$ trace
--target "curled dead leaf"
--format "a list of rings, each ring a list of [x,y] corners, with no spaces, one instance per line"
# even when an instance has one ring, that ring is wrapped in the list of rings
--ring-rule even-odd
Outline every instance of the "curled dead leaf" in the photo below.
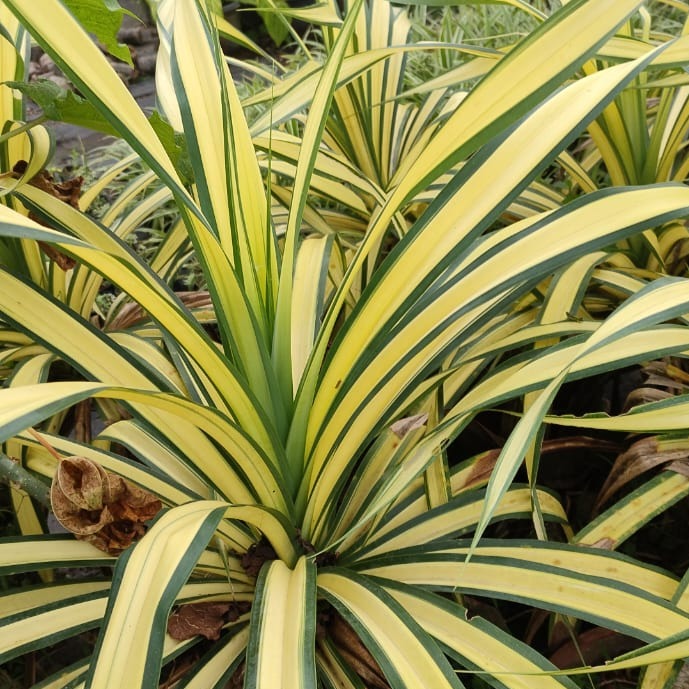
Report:
[[[666,470],[675,472],[689,478],[689,466],[685,460],[680,461],[676,461],[672,462],[665,467]]]
[[[198,635],[210,640],[217,640],[224,624],[235,620],[250,610],[250,603],[246,601],[237,601],[235,602],[204,602],[181,605],[168,619],[167,632],[174,640],[183,641]]]
[[[673,441],[665,441],[658,437],[653,436],[637,440],[623,453],[617,457],[597,498],[594,508],[596,514],[606,502],[617,492],[631,481],[646,472],[664,465],[670,465],[665,467],[682,473],[681,465],[689,458],[689,443],[683,440]]]
[[[160,500],[150,493],[130,483],[118,475],[108,472],[97,463],[83,457],[63,458],[59,463],[51,487],[51,504],[56,518],[67,530],[75,534],[78,539],[85,540],[107,553],[116,555],[143,536],[146,530],[145,522],[153,518],[163,506]]]
[[[47,193],[77,209],[79,208],[79,199],[83,182],[83,177],[78,177],[67,180],[63,182],[56,182],[51,174],[46,170],[42,170],[29,180],[29,184]],[[27,161],[20,160],[14,166],[12,172],[14,178],[19,178],[26,172],[28,165]]]
[[[259,572],[265,562],[277,559],[275,551],[267,540],[263,539],[257,543],[252,545],[242,557],[241,562],[243,568],[248,575],[254,577],[258,576]]]
[[[79,198],[81,194],[81,188],[84,180],[81,176],[60,182],[56,182],[53,176],[46,170],[41,170],[27,183],[51,195],[76,209],[79,209]],[[58,267],[64,271],[70,270],[76,265],[76,261],[49,244],[39,240],[38,244],[41,249]],[[26,161],[20,160],[14,166],[12,172],[13,177],[18,178],[25,174],[28,166]],[[29,217],[40,224],[47,226],[40,218],[30,212]]]

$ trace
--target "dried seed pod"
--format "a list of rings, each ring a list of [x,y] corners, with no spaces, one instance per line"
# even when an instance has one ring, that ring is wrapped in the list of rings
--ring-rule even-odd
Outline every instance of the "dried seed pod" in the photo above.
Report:
[[[118,475],[108,472],[97,463],[84,457],[61,458],[51,486],[51,503],[56,519],[79,539],[88,541],[101,550],[116,555],[143,536],[146,530],[145,522],[154,517],[162,507],[160,500],[150,493],[130,483]]]

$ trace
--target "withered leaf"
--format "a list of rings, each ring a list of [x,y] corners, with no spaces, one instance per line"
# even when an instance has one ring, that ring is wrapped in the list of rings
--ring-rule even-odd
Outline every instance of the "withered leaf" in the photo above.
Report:
[[[27,183],[51,195],[76,209],[79,208],[79,200],[83,180],[81,176],[60,182],[56,182],[51,174],[46,170],[42,170]],[[46,255],[64,271],[70,270],[76,265],[76,261],[46,242],[38,241],[40,248]],[[27,168],[27,162],[22,160],[16,163],[12,171],[14,178],[20,178],[25,172]],[[29,217],[40,224],[47,226],[41,219],[30,213]]]
[[[225,617],[231,609],[231,604],[224,602],[204,602],[181,605],[168,619],[167,632],[173,639],[181,641],[200,635],[210,640],[217,640],[220,636],[220,632],[225,622]]]
[[[371,689],[391,689],[379,665],[353,629],[338,613],[331,616],[328,630],[331,637],[336,644],[340,653],[353,669]]]
[[[243,568],[248,575],[254,577],[258,576],[261,568],[265,562],[275,560],[277,556],[270,543],[265,540],[262,540],[257,543],[252,545],[242,556],[241,563]]]
[[[51,488],[51,503],[56,519],[79,539],[88,541],[101,550],[116,555],[144,535],[146,528],[144,523],[154,517],[162,507],[160,500],[150,493],[130,483],[118,475],[108,472],[96,462],[83,457],[62,458],[54,476]]]
[[[615,631],[596,627],[580,633],[574,638],[569,639],[560,646],[550,657],[550,661],[558,667],[563,669],[577,667],[584,661],[588,664],[595,665],[602,663],[609,659],[640,647],[643,642]]]
[[[51,195],[76,209],[80,208],[78,203],[81,192],[81,188],[84,180],[81,176],[67,180],[63,182],[56,182],[53,176],[44,168],[27,183]],[[23,160],[17,162],[13,168],[13,177],[20,178],[26,171],[28,164]]]
[[[665,468],[675,467],[677,463],[687,460],[689,456],[689,446],[681,443],[677,444],[665,444],[656,436],[641,439],[635,442],[623,453],[617,457],[597,498],[594,508],[596,512],[618,491],[628,483],[642,474],[664,464],[670,466]]]

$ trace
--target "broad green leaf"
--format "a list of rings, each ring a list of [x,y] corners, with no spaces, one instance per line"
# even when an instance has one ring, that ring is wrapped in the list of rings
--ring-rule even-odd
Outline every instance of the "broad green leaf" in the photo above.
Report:
[[[44,117],[56,121],[72,124],[101,132],[110,135],[116,135],[117,133],[110,124],[91,103],[72,91],[64,89],[48,79],[38,79],[31,82],[5,82],[10,86],[20,91],[42,108]]]
[[[94,34],[99,41],[111,55],[133,66],[130,52],[127,46],[118,42],[117,35],[124,15],[135,16],[130,12],[121,8],[117,0],[64,0],[65,4],[89,33]]]

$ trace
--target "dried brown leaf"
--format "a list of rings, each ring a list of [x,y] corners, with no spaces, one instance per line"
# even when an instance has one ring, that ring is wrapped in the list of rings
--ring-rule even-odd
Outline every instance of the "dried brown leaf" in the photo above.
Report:
[[[181,605],[168,619],[167,632],[174,640],[183,641],[198,635],[210,640],[217,640],[220,636],[220,632],[225,622],[225,617],[231,609],[231,604],[224,602],[204,602]]]
[[[60,182],[56,182],[51,174],[46,170],[41,170],[27,183],[51,195],[76,209],[79,209],[79,198],[81,194],[81,188],[84,180],[81,176]],[[76,264],[75,260],[61,252],[50,244],[40,241],[38,243],[42,251],[59,267],[65,271],[72,269]],[[13,168],[12,173],[15,178],[19,178],[26,172],[27,162],[22,160],[17,162]],[[30,212],[29,217],[40,224],[49,226],[39,218]]]
[[[660,401],[672,397],[672,393],[665,390],[645,386],[645,387],[636,388],[628,395],[623,406],[623,411],[627,411],[636,406],[647,403]]]
[[[389,689],[389,685],[380,667],[353,629],[339,614],[335,613],[331,617],[328,631],[330,636],[336,644],[339,652],[370,689]]]
[[[661,465],[689,458],[689,443],[684,447],[676,447],[664,450],[656,436],[641,439],[635,442],[623,453],[617,457],[603,486],[596,501],[594,509],[597,512],[603,504],[609,500],[611,496],[622,488],[630,481],[643,473]]]
[[[592,628],[577,635],[576,643],[570,640],[563,644],[551,655],[550,660],[553,664],[562,669],[577,667],[583,664],[596,665],[621,654],[638,648],[644,644],[640,641],[612,630],[600,628]]]
[[[604,452],[619,451],[619,445],[605,440],[581,436],[571,436],[562,438],[547,440],[542,443],[541,454],[546,455],[553,453],[560,453],[573,450],[596,450]],[[472,467],[461,487],[465,488],[481,484],[488,481],[500,454],[500,448],[487,451],[476,456]]]
[[[97,463],[83,457],[63,458],[59,463],[51,487],[51,503],[56,519],[78,538],[90,542],[96,547],[110,554],[117,554],[144,535],[146,528],[144,523],[154,517],[162,507],[160,500],[150,493],[130,483],[118,475],[108,472]]]
[[[665,469],[682,475],[689,478],[689,464],[685,461],[673,461],[665,467]]]
[[[81,192],[81,188],[84,180],[81,176],[67,180],[63,182],[55,182],[54,177],[46,170],[42,170],[29,181],[29,184],[45,192],[66,203],[76,209],[80,208],[78,203]],[[27,161],[18,161],[13,168],[13,176],[18,179],[24,174],[27,168]]]
[[[130,302],[122,305],[119,309],[114,317],[107,324],[107,331],[123,330],[131,327],[147,319],[148,317],[144,309],[138,304]],[[176,295],[186,307],[192,310],[197,309],[212,309],[212,301],[209,292],[205,291],[198,291],[194,292],[176,292]]]
[[[262,540],[253,545],[242,555],[241,564],[247,575],[254,577],[258,575],[264,563],[270,561],[277,559],[275,551],[267,540]]]

